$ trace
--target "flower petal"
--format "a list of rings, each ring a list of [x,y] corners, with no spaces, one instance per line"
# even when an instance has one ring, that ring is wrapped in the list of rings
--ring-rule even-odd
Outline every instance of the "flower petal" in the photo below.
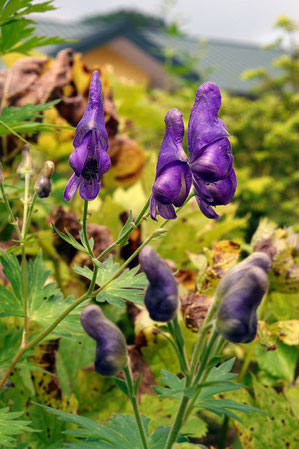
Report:
[[[205,182],[198,176],[197,177],[196,173],[192,173],[193,177],[193,184],[197,195],[205,201],[208,202],[212,202],[213,200],[213,198],[208,189]]]
[[[221,94],[219,88],[215,83],[207,82],[202,84],[197,91],[194,104],[191,111],[188,127],[188,143],[189,155],[191,162],[192,162],[200,156],[204,147],[212,143],[218,139],[229,136],[224,122],[218,118],[218,114],[221,104]]]
[[[69,180],[65,188],[64,195],[64,199],[69,202],[77,190],[82,180],[82,178],[74,173]]]
[[[102,90],[102,86],[99,73],[98,71],[94,71],[92,76],[89,93],[89,100],[86,108],[82,118],[78,124],[76,130],[74,141],[74,147],[78,147],[81,143],[85,136],[89,131],[93,129],[97,130],[98,135],[101,148],[106,151],[108,150],[108,137],[107,132],[105,126],[104,111],[103,107]]]
[[[165,166],[156,179],[152,189],[155,199],[163,204],[168,204],[172,203],[176,200],[179,195],[182,188],[182,177],[184,180],[184,168],[182,164],[177,162]]]
[[[201,154],[198,158],[194,160],[191,166],[191,170],[203,179],[210,182],[217,181],[226,177],[230,172],[232,168],[233,158],[231,152],[231,148],[229,140],[227,138],[223,138],[216,141],[204,148]]]
[[[103,150],[100,150],[99,155],[100,155],[99,160],[99,179],[101,178],[104,173],[105,173],[110,169],[111,165],[111,161],[109,156],[107,152]]]
[[[152,194],[150,201],[150,215],[153,220],[157,221],[156,215],[156,211],[157,203],[155,200],[153,195]]]
[[[171,205],[165,205],[158,202],[157,203],[157,204],[159,215],[165,219],[175,219],[176,217],[176,215],[174,207]]]
[[[184,135],[184,125],[181,111],[175,108],[168,111],[165,117],[165,131],[159,154],[158,159],[156,174],[156,178],[159,176],[164,167],[168,164],[176,161],[187,162],[187,157],[184,151],[182,146],[182,142]]]
[[[189,166],[186,164],[184,164],[183,169],[181,173],[181,189],[179,194],[173,202],[173,204],[177,207],[178,207],[182,206],[187,198],[188,194],[189,194],[192,183],[192,175]]]
[[[214,183],[206,184],[208,189],[210,193],[213,198],[213,202],[208,202],[212,205],[225,205],[229,203],[232,199],[235,193],[237,184],[236,176],[234,171],[232,168],[230,175],[224,179]]]
[[[69,158],[69,164],[74,171],[78,177],[81,173],[83,169],[87,159],[88,155],[88,150],[90,138],[90,134],[87,134],[80,145],[74,149]]]
[[[198,196],[196,196],[196,200],[201,211],[207,218],[212,219],[216,219],[216,220],[220,219],[220,216],[216,213],[212,207]]]
[[[94,200],[98,194],[101,186],[101,183],[96,181],[97,180],[93,180],[90,182],[84,179],[80,187],[80,194],[81,198],[85,200],[90,201]]]

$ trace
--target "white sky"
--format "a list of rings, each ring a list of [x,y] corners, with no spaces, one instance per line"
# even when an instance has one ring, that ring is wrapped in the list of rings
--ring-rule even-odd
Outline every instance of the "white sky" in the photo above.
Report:
[[[79,20],[83,17],[118,9],[131,8],[157,15],[177,20],[181,25],[183,30],[190,34],[203,37],[229,39],[259,43],[269,43],[278,35],[273,30],[273,25],[278,17],[284,14],[299,22],[299,0],[293,0],[138,0],[110,0],[106,1],[98,0],[54,0],[58,10],[41,15],[45,17],[66,20]],[[165,15],[165,3],[172,4]]]

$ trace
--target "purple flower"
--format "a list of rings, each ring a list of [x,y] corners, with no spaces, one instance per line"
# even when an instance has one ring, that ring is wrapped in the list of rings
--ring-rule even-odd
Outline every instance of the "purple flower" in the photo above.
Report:
[[[176,281],[168,266],[164,261],[157,253],[154,248],[147,244],[142,250],[139,255],[140,266],[145,273],[149,281],[149,285],[146,290],[145,297],[145,305],[151,318],[156,321],[163,322],[167,322],[173,319],[178,309],[178,290]]]
[[[103,174],[109,170],[111,164],[110,159],[107,153],[108,149],[108,137],[105,124],[102,95],[102,87],[98,70],[94,71],[92,75],[89,94],[89,100],[83,116],[77,126],[74,141],[73,140],[74,150],[69,158],[69,164],[73,169],[75,173],[70,178],[66,186],[64,194],[64,198],[67,202],[72,198],[80,185],[80,196],[85,200],[91,201],[98,195],[101,185],[100,181]]]
[[[193,180],[197,202],[203,214],[209,218],[220,218],[211,206],[228,204],[233,197],[236,189],[237,182],[233,166],[233,158],[227,130],[225,124],[218,117],[218,112],[221,105],[221,96],[218,85],[208,82],[200,86],[196,94],[195,102],[191,111],[188,128],[188,139],[189,161],[181,145],[184,135],[184,126],[181,112],[176,109],[169,110],[165,118],[166,128],[158,159],[156,178],[152,190],[150,209],[152,218],[156,220],[156,208],[163,218],[170,219],[176,218],[174,206],[179,207],[186,201]]]
[[[215,302],[221,301],[217,312],[216,323],[217,330],[228,340],[235,343],[249,343],[255,338],[257,330],[257,308],[261,302],[263,297],[266,292],[268,284],[268,278],[267,274],[271,266],[271,259],[264,253],[256,252],[227,272],[220,282],[215,293]]]
[[[128,358],[127,347],[125,339],[118,327],[104,316],[100,308],[95,305],[90,305],[84,309],[81,315],[81,324],[88,335],[96,341],[95,368],[98,373],[104,376],[115,376],[121,371],[128,362]]]
[[[165,117],[165,132],[158,159],[155,182],[152,188],[152,195],[150,205],[150,209],[151,217],[156,221],[156,208],[162,218],[169,219],[176,218],[174,206],[179,207],[183,204],[187,197],[191,188],[192,180],[191,172],[188,163],[188,159],[182,147],[182,142],[184,135],[184,127],[182,113],[177,109],[170,109]]]
[[[197,202],[203,214],[209,218],[220,218],[211,206],[228,204],[234,196],[236,188],[237,182],[233,166],[233,158],[230,143],[227,137],[229,136],[224,122],[218,118],[218,114],[221,104],[221,96],[220,91],[217,85],[213,83],[207,82],[200,86],[196,94],[195,101],[190,116],[188,128],[188,144],[190,163]]]

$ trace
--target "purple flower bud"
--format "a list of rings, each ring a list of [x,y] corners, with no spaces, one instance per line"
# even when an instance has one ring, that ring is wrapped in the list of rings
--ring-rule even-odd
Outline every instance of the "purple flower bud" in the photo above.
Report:
[[[51,191],[52,187],[51,178],[54,172],[55,166],[53,162],[51,161],[46,161],[36,182],[34,186],[34,189],[37,194],[38,198],[47,198],[49,195]]]
[[[69,201],[75,193],[80,185],[80,194],[81,198],[91,201],[98,195],[101,185],[101,176],[109,170],[111,164],[110,159],[107,153],[108,149],[108,137],[105,124],[102,95],[102,87],[98,70],[94,71],[92,75],[89,94],[89,101],[83,116],[77,126],[73,144],[74,150],[69,158],[69,164],[73,169],[75,173],[70,178],[66,186],[64,194],[64,200]]]
[[[182,146],[182,142],[184,135],[184,125],[181,112],[177,109],[172,109],[165,115],[165,132],[159,154],[157,166],[155,182],[152,188],[152,194],[150,206],[151,217],[156,221],[156,209],[158,209],[159,215],[166,219],[172,219],[176,218],[174,206],[179,207],[183,204],[187,197],[191,187],[192,179],[187,157]]]
[[[216,321],[216,329],[228,340],[235,343],[246,343],[250,342],[255,338],[257,329],[257,315],[256,311],[268,287],[268,278],[267,274],[271,266],[271,259],[264,253],[256,252],[236,266],[229,270],[221,280],[215,292],[215,299],[217,302],[221,301],[217,314]]]
[[[221,104],[221,96],[219,88],[215,83],[207,82],[200,86],[196,93],[195,102],[191,111],[188,128],[188,144],[190,163],[198,205],[205,216],[216,219],[220,218],[211,206],[223,205],[228,204],[235,194],[237,182],[233,166],[233,158],[230,143],[227,138],[229,135],[223,121],[217,117]]]
[[[147,288],[145,295],[145,305],[151,317],[154,321],[166,322],[173,319],[178,309],[178,291],[176,282],[168,266],[152,247],[148,245],[143,248],[139,255],[139,261],[142,269],[145,273],[149,281],[149,285]]]
[[[86,333],[96,341],[95,368],[97,372],[103,376],[116,376],[125,366],[128,362],[128,358],[127,347],[125,339],[118,327],[104,316],[100,308],[95,305],[90,305],[84,309],[81,315],[81,323]]]

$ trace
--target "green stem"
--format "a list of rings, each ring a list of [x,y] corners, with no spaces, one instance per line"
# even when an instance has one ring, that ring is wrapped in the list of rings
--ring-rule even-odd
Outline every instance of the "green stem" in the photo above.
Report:
[[[37,196],[36,192],[34,192],[30,207],[28,212],[27,223],[25,229],[25,235],[27,236],[29,229],[29,227],[31,223],[32,216],[35,204],[37,197]]]
[[[21,230],[22,238],[21,246],[22,258],[22,271],[23,277],[24,301],[24,326],[22,342],[22,346],[26,346],[28,337],[29,324],[28,307],[28,287],[27,270],[26,253],[25,244],[25,240],[27,236],[26,231],[28,228],[28,208],[30,200],[29,197],[30,174],[26,173],[25,176],[24,206],[23,212],[23,216],[22,231]]]
[[[101,260],[114,249],[118,246],[121,241],[126,239],[135,228],[139,226],[139,225],[143,219],[145,214],[146,213],[150,203],[150,197],[149,197],[146,203],[135,221],[130,227],[124,235],[119,239],[118,239],[107,248],[98,256],[97,260],[99,261]]]
[[[200,365],[198,371],[195,375],[192,382],[192,386],[196,386],[201,382],[203,374],[209,361],[216,353],[215,349],[213,352],[213,350],[215,343],[219,336],[218,332],[214,328],[211,333],[208,343],[203,353],[200,361]],[[200,388],[193,397],[190,403],[186,412],[185,419],[187,419],[191,412],[195,402],[200,392]],[[207,371],[206,376],[209,375]],[[218,344],[216,347],[218,348]]]
[[[128,364],[123,370],[128,388],[129,396],[133,409],[140,436],[142,442],[143,448],[144,449],[149,449],[149,445],[147,439],[147,438],[143,424],[141,415],[138,402],[136,393],[134,391],[134,384],[130,365],[129,361]]]
[[[224,416],[221,428],[220,430],[219,439],[218,449],[225,449],[226,444],[226,438],[229,425],[229,418],[228,416]]]
[[[174,421],[169,434],[168,437],[165,447],[165,449],[172,449],[173,444],[176,442],[179,432],[183,424],[184,416],[186,408],[189,402],[189,398],[183,394],[180,401]]]
[[[250,364],[254,353],[255,347],[256,342],[254,340],[250,345],[242,366],[238,379],[239,382],[242,382]]]
[[[189,375],[189,364],[186,352],[185,341],[182,332],[181,327],[178,320],[178,315],[176,315],[172,321],[173,325],[173,336],[177,344],[181,357],[182,369],[183,373],[187,376]]]
[[[211,305],[211,306],[203,323],[202,327],[199,331],[193,352],[191,360],[191,365],[190,369],[192,377],[193,377],[194,373],[195,373],[199,357],[200,352],[206,335],[210,327],[209,325],[212,319],[217,308],[217,305],[214,301]]]
[[[0,186],[0,188],[2,195],[4,203],[9,214],[11,223],[14,227],[16,231],[20,241],[22,240],[22,235],[18,226],[18,223],[16,218],[15,217],[11,207],[6,193],[5,192],[3,183],[1,181]]]
[[[93,254],[92,250],[90,246],[87,234],[87,226],[88,208],[88,201],[84,199],[83,221],[83,234],[85,242],[86,247],[91,258],[95,257],[93,255]]]

